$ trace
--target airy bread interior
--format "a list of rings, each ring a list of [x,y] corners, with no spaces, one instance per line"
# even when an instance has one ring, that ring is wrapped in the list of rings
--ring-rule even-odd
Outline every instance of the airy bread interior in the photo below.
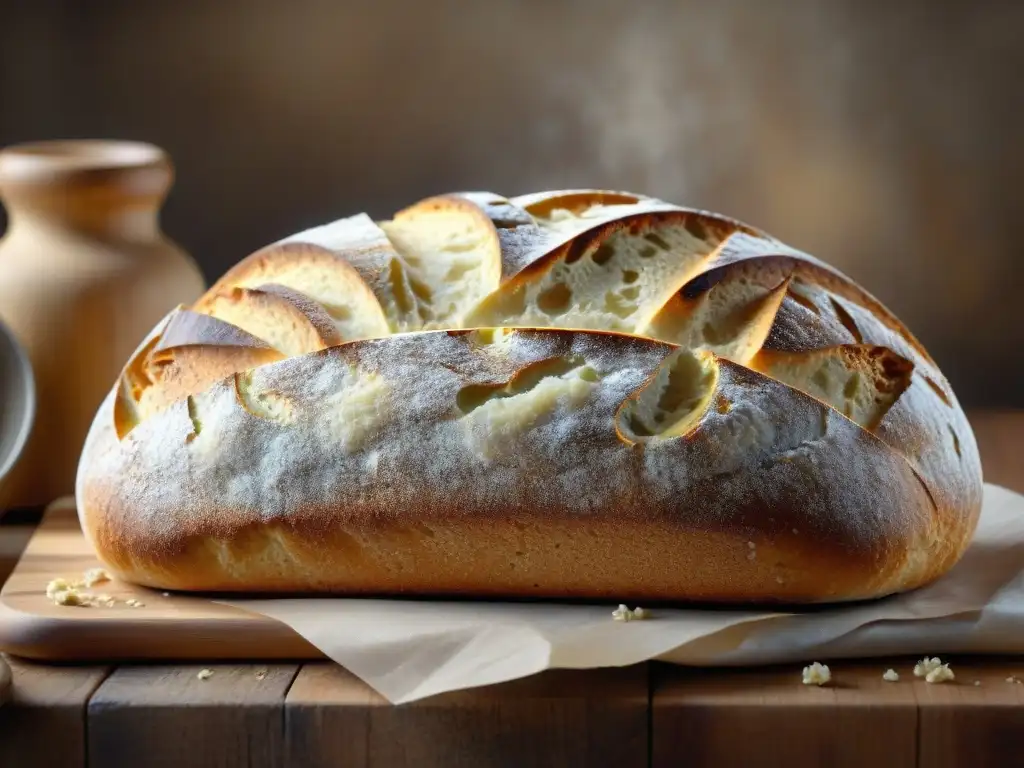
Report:
[[[648,321],[681,286],[694,276],[702,263],[728,235],[728,230],[698,214],[669,211],[617,220],[576,235],[568,244],[538,262],[485,298],[466,319],[471,325],[488,326],[556,327],[634,332]]]
[[[745,365],[763,345],[788,287],[790,276],[782,269],[765,269],[762,263],[756,261],[728,266],[690,282],[668,300],[643,328],[643,334],[693,349],[705,349]]]
[[[698,423],[701,415],[709,406],[717,386],[718,368],[712,355],[680,348],[668,356],[648,383],[634,396],[626,400],[620,407],[615,418],[617,432],[621,439],[632,444],[683,437]]]
[[[501,274],[500,246],[493,223],[477,206],[457,198],[430,199],[398,213],[393,220],[379,223],[400,256],[401,280],[395,280],[395,294],[404,312],[415,317],[414,326],[423,330],[460,327],[466,313],[499,285]]]
[[[819,399],[869,431],[874,430],[895,402],[911,383],[913,364],[885,348],[865,345],[848,345],[802,353],[762,351],[750,362],[750,367]]]
[[[381,222],[361,214],[298,233],[256,253],[231,270],[189,312],[178,310],[163,335],[126,366],[119,400],[120,434],[168,402],[198,393],[213,381],[275,359],[309,353],[350,340],[423,330],[477,328],[494,345],[512,327],[587,329],[645,336],[679,346],[641,395],[620,404],[614,424],[621,438],[633,443],[682,436],[708,404],[715,383],[715,356],[748,366],[815,398],[869,430],[874,430],[909,384],[912,371],[922,360],[909,341],[897,350],[866,341],[852,314],[872,311],[876,304],[865,294],[864,306],[849,303],[860,289],[852,285],[841,301],[822,286],[835,287],[836,277],[823,271],[823,265],[743,223],[630,193],[574,190],[508,198],[478,191],[428,198]],[[478,434],[499,435],[521,423],[531,423],[585,393],[595,374],[590,366],[562,361],[552,367],[527,371],[516,380],[490,390],[469,390],[461,394],[459,407]],[[196,325],[197,312],[239,331],[226,334],[224,325]],[[494,451],[500,438],[478,441],[481,452]]]

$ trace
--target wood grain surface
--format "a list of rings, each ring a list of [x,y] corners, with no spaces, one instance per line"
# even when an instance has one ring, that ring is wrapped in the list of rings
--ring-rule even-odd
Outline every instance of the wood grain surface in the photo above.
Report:
[[[661,670],[652,694],[653,752],[654,765],[687,765],[695,768],[714,767],[729,764],[759,766],[808,766],[896,768],[915,764],[917,708],[910,669],[901,664],[905,682],[887,683],[881,677],[886,667],[877,662],[867,665],[833,665],[834,683],[824,687],[802,685],[800,667],[774,670],[714,670],[688,672],[672,669]]]
[[[955,686],[916,684],[915,689],[919,710],[918,764],[932,768],[955,768],[962,766],[985,768],[1024,765],[1021,742],[1024,731],[1024,658],[1003,663],[982,659],[952,661],[960,684]]]
[[[346,755],[345,765],[373,768],[383,765],[398,768],[474,768],[478,766],[549,766],[606,765],[641,768],[648,764],[648,665],[619,669],[589,670],[555,670],[496,686],[449,693],[401,706],[392,706],[353,676],[332,664],[306,664],[294,683],[286,701],[289,764],[318,768],[339,765],[339,755]]]
[[[5,656],[12,670],[11,700],[0,709],[0,766],[14,768],[71,768],[84,765],[86,748],[86,706],[92,694],[110,671],[108,667],[86,666],[62,667],[41,665]]]
[[[53,668],[14,661],[16,699],[0,712],[0,766],[85,766],[107,766],[229,768],[248,766],[382,768],[392,766],[673,766],[730,768],[734,766],[850,766],[939,768],[1020,765],[1019,739],[1024,723],[1024,659],[951,659],[957,681],[932,685],[912,676],[913,658],[832,664],[833,683],[823,688],[801,685],[799,666],[765,670],[688,670],[654,664],[618,670],[560,671],[494,687],[448,694],[403,706],[391,706],[354,677],[327,662],[292,665],[209,665],[212,675],[200,680],[201,665],[104,668]],[[883,682],[881,675],[890,666],[902,673],[899,683]]]
[[[144,766],[148,768],[280,768],[284,763],[284,697],[299,668],[293,665],[172,666],[119,667],[94,691],[88,706],[88,761],[91,766]]]
[[[1018,680],[1024,675],[1024,659],[950,659],[946,660],[956,674],[956,681],[932,685],[913,675],[915,659],[904,658],[830,664],[833,681],[824,687],[802,685],[800,666],[761,670],[685,670],[657,665],[652,688],[652,766],[808,766],[893,768],[913,766],[933,768],[976,765],[1007,766],[1024,764],[1019,754],[1019,738],[1024,732],[1024,687]],[[897,670],[901,680],[889,683],[881,677],[888,667]]]
[[[97,585],[91,592],[110,595],[118,601],[114,607],[71,607],[54,605],[46,596],[46,585],[54,578],[81,579],[87,570],[101,566],[83,535],[71,500],[62,500],[51,505],[0,592],[0,650],[26,658],[54,661],[207,660],[267,660],[322,659],[323,655],[288,627],[268,618],[198,597],[160,592],[114,580]],[[139,601],[142,607],[132,607],[126,602],[131,599]]]

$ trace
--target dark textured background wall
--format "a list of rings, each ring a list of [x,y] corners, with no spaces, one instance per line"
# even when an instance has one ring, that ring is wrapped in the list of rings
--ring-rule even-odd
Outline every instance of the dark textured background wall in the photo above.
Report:
[[[1024,404],[1021,244],[1024,240],[1024,105],[1018,80],[1024,69],[1024,4],[997,0],[877,3],[860,0],[737,0],[628,3],[597,0],[305,2],[300,1],[0,2],[0,145],[37,138],[114,137],[150,140],[170,150],[178,167],[178,181],[165,209],[164,228],[196,256],[211,279],[254,248],[302,228],[362,210],[381,216],[432,192],[470,188],[513,194],[544,187],[591,186],[633,189],[740,217],[830,261],[861,281],[904,319],[937,357],[968,404]]]

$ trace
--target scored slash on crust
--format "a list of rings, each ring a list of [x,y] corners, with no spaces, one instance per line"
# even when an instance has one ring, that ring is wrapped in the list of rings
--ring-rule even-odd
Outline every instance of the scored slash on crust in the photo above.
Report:
[[[242,423],[268,441],[295,433],[326,435],[342,462],[355,455],[376,477],[389,466],[378,446],[383,435],[415,445],[414,436],[459,423],[461,447],[487,472],[526,472],[516,457],[542,438],[560,445],[574,429],[579,441],[631,454],[631,471],[653,483],[666,457],[690,443],[706,445],[697,461],[724,461],[720,477],[741,477],[758,451],[779,451],[780,461],[761,459],[758,472],[780,473],[782,464],[807,461],[840,433],[881,453],[890,475],[917,478],[928,500],[928,527],[900,512],[875,528],[904,526],[901,583],[920,583],[951,566],[967,544],[980,508],[981,475],[973,433],[941,372],[918,341],[878,300],[836,269],[740,221],[627,192],[569,189],[507,198],[490,192],[463,192],[427,198],[378,223],[363,213],[302,232],[261,249],[232,267],[193,307],[177,307],[159,324],[123,368],[111,397],[99,413],[82,459],[81,488],[110,480],[97,456],[137,450],[160,453],[145,441],[180,418],[190,467],[217,461],[221,431]],[[803,439],[787,431],[788,410],[807,417]],[[753,561],[742,551],[740,569],[770,567],[766,549]],[[795,578],[778,579],[763,573],[779,594],[797,587]],[[774,399],[754,408],[754,390]],[[401,361],[389,358],[387,349],[406,350]],[[733,457],[725,438],[745,447]],[[541,484],[568,481],[540,473]],[[314,405],[304,393],[322,391]]]
[[[660,366],[641,388],[621,404],[615,415],[615,429],[620,440],[629,445],[642,444],[652,440],[686,437],[695,429],[717,390],[719,370],[712,354],[679,349],[667,356]]]

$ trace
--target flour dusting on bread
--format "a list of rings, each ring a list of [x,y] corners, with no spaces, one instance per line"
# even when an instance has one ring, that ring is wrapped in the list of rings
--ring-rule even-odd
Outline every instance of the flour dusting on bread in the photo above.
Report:
[[[974,435],[948,383],[923,346],[877,299],[838,270],[740,221],[633,193],[579,188],[508,197],[488,192],[460,192],[425,199],[380,222],[360,213],[288,237],[238,262],[195,305],[171,312],[131,357],[98,413],[82,454],[77,491],[82,526],[112,575],[160,589],[716,601],[739,603],[810,603],[874,598],[926,584],[951,569],[967,547],[980,511],[981,471]]]

